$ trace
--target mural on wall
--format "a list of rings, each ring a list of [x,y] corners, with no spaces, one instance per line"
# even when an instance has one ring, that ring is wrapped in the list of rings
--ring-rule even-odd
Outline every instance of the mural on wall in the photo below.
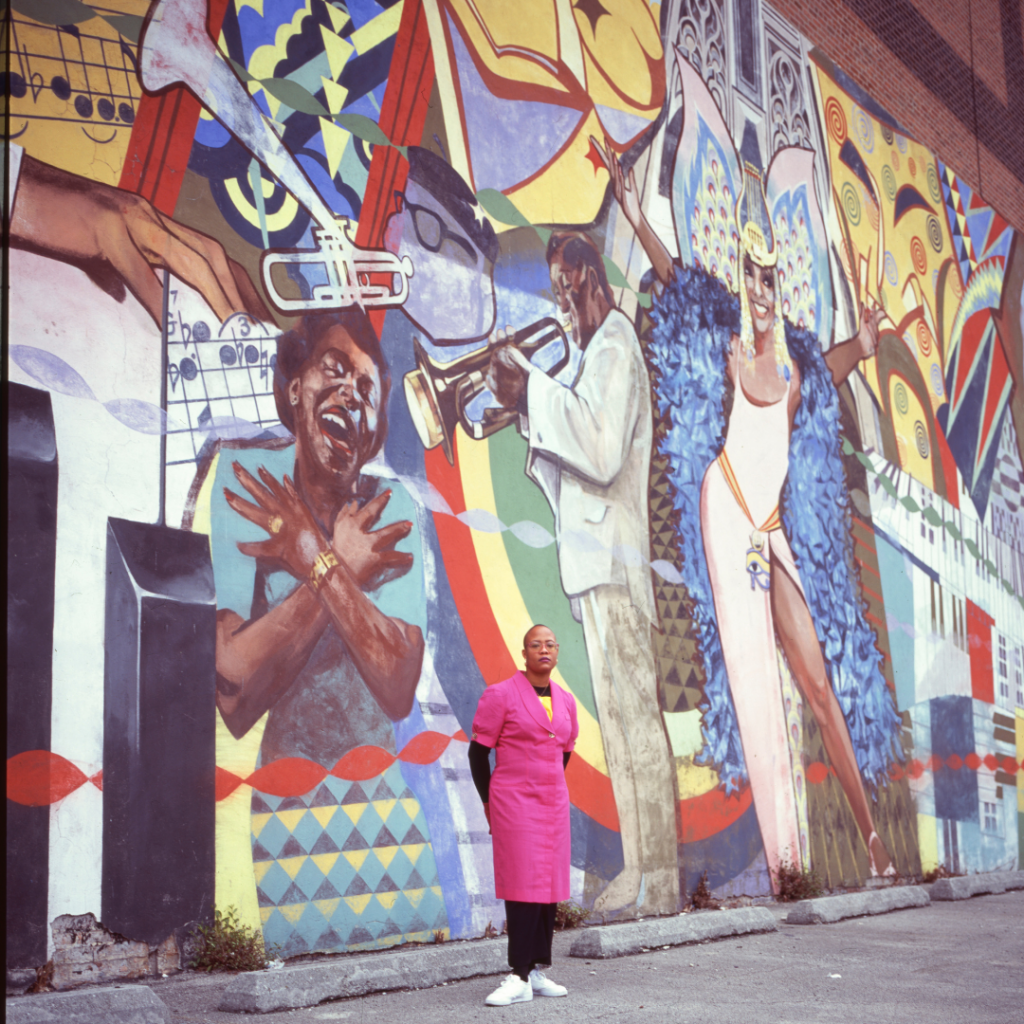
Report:
[[[48,579],[18,601],[45,605],[38,619],[9,619],[9,690],[26,698],[7,726],[10,877],[35,880],[8,938],[22,967],[46,961],[56,916],[89,913],[127,937],[152,943],[228,906],[286,955],[480,935],[505,915],[493,894],[490,835],[467,765],[467,732],[482,689],[514,673],[525,629],[544,621],[562,643],[556,681],[576,695],[581,733],[569,765],[574,899],[608,918],[678,911],[703,873],[719,894],[770,894],[783,868],[812,869],[831,886],[884,876],[1017,867],[1024,842],[1024,547],[1021,386],[1024,262],[1017,232],[984,199],[764,3],[733,0],[462,2],[458,0],[120,0],[102,8],[67,0],[41,11],[17,0],[4,16],[11,57],[8,155],[11,496],[26,495],[17,556]]]

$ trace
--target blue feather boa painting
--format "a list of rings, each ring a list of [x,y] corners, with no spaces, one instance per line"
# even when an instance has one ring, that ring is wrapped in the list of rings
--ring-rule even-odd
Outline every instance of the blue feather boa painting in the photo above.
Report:
[[[800,375],[800,400],[790,436],[787,477],[781,500],[782,527],[794,555],[831,684],[845,719],[863,782],[872,789],[885,781],[892,762],[902,759],[899,743],[901,721],[881,670],[875,634],[865,620],[853,556],[849,499],[841,458],[838,395],[814,334],[785,322],[786,344]],[[732,337],[740,333],[740,300],[700,268],[679,268],[652,308],[653,338],[649,351],[655,373],[655,399],[667,429],[659,447],[668,460],[679,524],[677,539],[683,578],[694,604],[694,618],[706,676],[701,712],[704,747],[696,760],[715,769],[728,793],[736,791],[749,777],[726,667],[702,536],[700,512],[701,488],[707,470],[724,448],[726,427],[727,363]]]

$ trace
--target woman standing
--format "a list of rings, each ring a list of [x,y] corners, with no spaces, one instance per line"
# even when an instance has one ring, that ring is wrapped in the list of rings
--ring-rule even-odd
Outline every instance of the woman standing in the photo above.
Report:
[[[505,900],[509,944],[508,959],[512,972],[486,1000],[487,1005],[497,1006],[531,1000],[534,995],[554,997],[567,995],[566,988],[549,980],[537,966],[549,966],[557,902],[569,898],[570,834],[569,795],[563,774],[579,731],[574,697],[549,679],[557,663],[559,646],[550,628],[535,624],[524,637],[525,670],[483,692],[475,718],[469,754],[472,773],[492,832],[496,897]],[[497,766],[492,778],[489,761],[490,748],[497,749]]]

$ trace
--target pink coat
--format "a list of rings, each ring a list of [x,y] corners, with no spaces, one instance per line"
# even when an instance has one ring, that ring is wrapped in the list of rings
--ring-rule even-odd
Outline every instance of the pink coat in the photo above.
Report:
[[[492,831],[496,898],[539,903],[554,903],[570,898],[570,802],[563,769],[563,752],[573,750],[578,733],[576,704],[572,694],[552,682],[552,717],[551,721],[531,685],[521,670],[509,679],[488,688],[481,697],[473,724],[473,738],[485,746],[496,748],[497,767],[491,779],[489,805]]]

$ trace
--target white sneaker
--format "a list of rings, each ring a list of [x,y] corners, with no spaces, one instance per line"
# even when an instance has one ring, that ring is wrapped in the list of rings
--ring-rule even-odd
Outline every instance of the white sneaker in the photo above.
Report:
[[[485,1001],[485,1005],[492,1006],[505,1006],[515,1003],[533,1000],[534,989],[530,982],[522,980],[516,973],[510,973],[496,990],[489,995]],[[531,977],[537,973],[535,970]]]
[[[567,987],[556,983],[546,977],[544,973],[535,968],[531,972],[529,976],[532,992],[534,995],[546,997],[562,997],[567,996]]]

